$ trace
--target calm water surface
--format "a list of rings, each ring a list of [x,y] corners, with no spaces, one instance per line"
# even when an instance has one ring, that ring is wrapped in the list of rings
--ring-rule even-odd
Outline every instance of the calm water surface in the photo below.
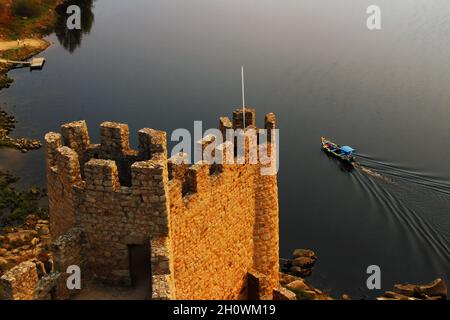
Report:
[[[240,65],[246,65],[247,102],[258,110],[260,124],[265,113],[272,111],[278,115],[281,144],[279,183],[281,254],[287,258],[295,247],[306,247],[316,251],[320,258],[311,281],[322,288],[330,288],[335,295],[345,292],[355,297],[374,296],[379,292],[369,292],[365,287],[367,266],[374,264],[381,266],[383,290],[388,290],[396,282],[428,282],[440,276],[449,281],[450,271],[450,145],[448,141],[450,129],[450,4],[444,0],[407,0],[395,1],[379,0],[383,15],[383,30],[371,33],[365,28],[366,8],[373,2],[364,0],[350,0],[343,2],[320,0],[181,1],[135,0],[131,3],[117,0],[98,0],[90,18],[91,32],[83,35],[80,42],[60,34],[67,51],[53,34],[49,39],[55,44],[44,53],[48,61],[43,71],[31,73],[24,69],[10,72],[16,83],[0,93],[0,101],[20,120],[15,134],[38,138],[67,121],[87,119],[92,140],[98,140],[98,125],[106,120],[128,123],[135,144],[138,128],[152,127],[169,131],[180,127],[192,129],[194,120],[204,120],[204,128],[216,127],[220,115],[229,115],[240,102]],[[43,150],[22,154],[16,151],[0,150],[0,169],[9,169],[22,177],[22,186],[45,185]],[[360,168],[349,173],[320,151],[320,134],[358,149]]]

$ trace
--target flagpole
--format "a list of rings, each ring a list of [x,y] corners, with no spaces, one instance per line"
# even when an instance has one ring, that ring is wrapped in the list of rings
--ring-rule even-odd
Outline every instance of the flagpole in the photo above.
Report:
[[[241,72],[242,90],[242,99],[243,117],[243,129],[245,129],[245,91],[244,74],[244,66],[241,67]]]

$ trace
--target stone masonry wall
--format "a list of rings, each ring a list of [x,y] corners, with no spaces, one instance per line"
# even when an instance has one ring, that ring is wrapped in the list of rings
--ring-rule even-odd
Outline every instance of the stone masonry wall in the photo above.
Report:
[[[38,275],[37,271],[36,264],[30,261],[26,261],[21,263],[13,268],[4,273],[0,280],[0,300],[33,300],[34,296],[35,289],[38,282]]]
[[[169,160],[170,175],[172,179],[169,183],[170,195],[171,231],[173,252],[174,278],[177,299],[248,299],[247,285],[249,272],[255,270],[265,275],[261,288],[261,295],[271,295],[273,289],[278,287],[278,205],[276,176],[261,177],[259,164],[233,165],[222,165],[219,170],[213,166],[202,162],[189,167],[177,162],[185,156],[180,154]],[[220,118],[222,134],[228,128],[243,128],[242,114],[239,110],[234,113],[233,123],[226,117]],[[255,127],[255,111],[249,108],[246,113],[246,127]],[[225,143],[216,147],[216,151],[225,154],[229,144]],[[272,116],[271,123],[274,129],[275,121]],[[205,148],[204,141],[198,142]]]

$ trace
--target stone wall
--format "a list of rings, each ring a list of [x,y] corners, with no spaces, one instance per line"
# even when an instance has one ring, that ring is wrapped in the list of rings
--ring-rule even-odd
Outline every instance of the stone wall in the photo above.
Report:
[[[66,272],[67,268],[72,265],[76,265],[82,267],[84,266],[84,259],[82,251],[82,247],[84,243],[84,239],[83,230],[77,227],[71,229],[54,241],[52,242],[51,249],[53,254],[54,264],[54,268],[63,272]]]
[[[151,259],[152,281],[152,299],[166,300],[174,297],[174,290],[172,278],[173,270],[173,266],[171,263],[171,257],[172,255],[170,243],[168,237],[162,236],[154,237],[151,241]]]
[[[38,275],[37,271],[36,264],[30,261],[26,261],[21,263],[4,273],[0,280],[0,300],[33,300],[34,296],[35,289],[38,282]]]
[[[260,296],[271,295],[273,288],[278,288],[278,201],[276,176],[261,176],[260,164],[230,165],[221,165],[219,170],[212,165],[201,162],[190,167],[176,163],[185,156],[178,155],[169,160],[169,174],[172,178],[169,183],[172,245],[173,249],[174,279],[176,286],[176,298],[181,299],[246,299],[248,295],[248,273],[255,270],[264,274],[264,279],[260,281]],[[233,123],[226,117],[220,118],[222,134],[232,124],[234,128],[243,128],[242,112],[238,111],[234,112]],[[246,127],[255,127],[255,111],[247,108],[246,117]],[[216,145],[216,152],[222,152],[226,155],[229,144]],[[205,141],[199,141],[200,146],[205,149]],[[274,126],[275,118],[271,117]]]

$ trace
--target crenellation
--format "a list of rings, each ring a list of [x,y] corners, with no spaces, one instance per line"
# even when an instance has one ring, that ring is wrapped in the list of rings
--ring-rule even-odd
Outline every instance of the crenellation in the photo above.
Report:
[[[101,148],[103,153],[103,157],[110,157],[123,156],[130,150],[129,143],[129,130],[128,125],[114,122],[103,122],[100,126],[100,132]]]
[[[265,117],[265,128],[267,131],[267,136],[268,142],[271,142],[272,140],[272,129],[273,131],[276,127],[276,115],[273,113],[268,113]]]
[[[139,135],[139,153],[142,160],[150,159],[154,155],[160,153],[167,155],[167,141],[166,132],[152,129],[148,128],[140,129],[138,133]]]
[[[57,160],[56,161],[57,149],[61,147],[62,147],[62,138],[61,134],[52,132],[45,134],[46,147],[46,151],[47,167],[51,168],[52,167],[56,166]]]
[[[136,162],[132,165],[131,169],[132,173],[132,185],[133,189],[145,189],[159,187],[161,182],[163,181],[164,175],[167,171],[165,162],[160,160],[155,157],[156,159],[146,161]]]
[[[78,155],[75,151],[68,147],[64,146],[57,149],[56,160],[56,165],[58,172],[58,176],[63,180],[69,184],[75,184],[81,182],[81,173],[79,160]]]
[[[234,147],[233,143],[229,141],[226,141],[221,144],[216,146],[215,154],[219,157],[219,162],[221,162],[222,166],[227,166],[225,165],[232,161],[234,162],[235,155],[234,151]]]
[[[187,172],[189,165],[189,156],[187,153],[179,152],[168,159],[168,165],[169,179],[171,180],[175,178],[175,179],[179,179],[183,180]]]
[[[224,142],[226,138],[226,130],[230,130],[233,129],[233,124],[229,118],[227,117],[220,117],[219,120],[219,129],[222,133],[223,139]]]
[[[233,129],[244,129],[244,112],[243,108],[237,108],[233,113]],[[252,108],[247,108],[246,106],[245,111],[245,128],[250,127],[255,127],[256,119],[256,110]]]
[[[210,134],[197,141],[196,144],[196,148],[198,148],[202,155],[202,158],[206,148],[211,145],[216,143],[216,136],[212,134]],[[212,152],[212,156],[214,153],[215,152]]]
[[[209,183],[209,178],[210,164],[203,161],[201,161],[188,168],[187,176],[185,181],[187,188],[187,194],[199,193],[204,192],[208,189]]]
[[[95,159],[91,159],[85,164],[84,168],[85,184],[86,190],[93,190],[109,192],[117,192],[120,188],[119,176],[117,166],[115,162],[111,160]]]
[[[65,124],[61,126],[61,132],[64,139],[64,144],[68,147],[74,150],[81,157],[90,144],[90,139],[88,133],[86,121],[82,120],[83,121],[76,121]]]

